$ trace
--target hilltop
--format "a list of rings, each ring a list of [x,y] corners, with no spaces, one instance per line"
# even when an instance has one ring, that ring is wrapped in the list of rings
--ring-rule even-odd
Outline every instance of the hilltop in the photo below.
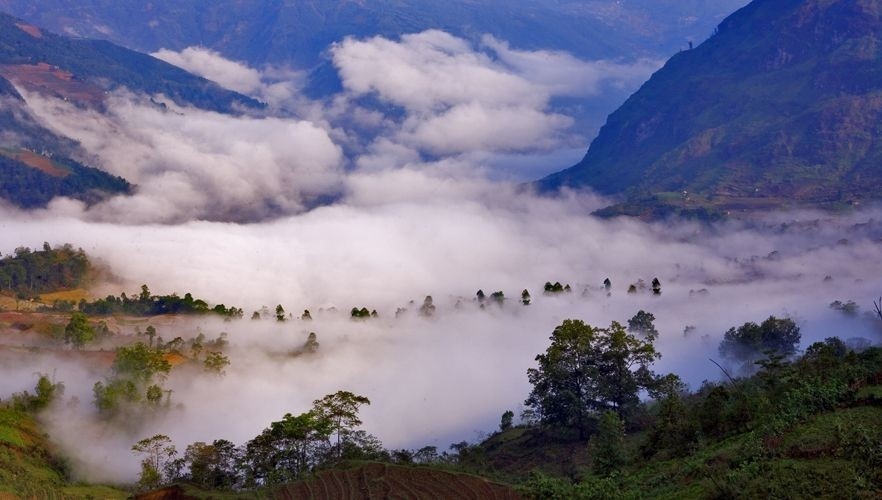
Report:
[[[660,214],[676,211],[714,211],[801,205],[836,206],[878,199],[882,190],[882,144],[877,137],[882,117],[882,53],[877,49],[882,33],[882,1],[757,0],[724,20],[713,37],[698,47],[675,55],[609,118],[580,164],[539,181],[542,188],[589,187],[601,193],[628,198],[628,202],[605,213]]]

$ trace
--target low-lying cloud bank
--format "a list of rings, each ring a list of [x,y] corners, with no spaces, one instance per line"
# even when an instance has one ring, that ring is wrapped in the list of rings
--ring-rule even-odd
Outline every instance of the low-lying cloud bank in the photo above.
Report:
[[[882,289],[882,226],[879,212],[856,213],[842,218],[802,213],[750,225],[734,223],[710,229],[687,223],[652,225],[630,220],[603,221],[584,214],[597,201],[576,196],[561,201],[502,192],[491,184],[473,192],[440,183],[435,201],[391,192],[388,203],[351,196],[346,202],[269,223],[245,225],[199,222],[176,225],[135,226],[90,222],[47,214],[5,214],[0,242],[5,252],[20,244],[73,242],[106,263],[127,281],[111,290],[134,292],[143,282],[159,293],[186,293],[244,307],[247,315],[261,306],[281,305],[296,315],[310,308],[315,320],[209,322],[161,321],[156,325],[164,339],[193,336],[199,327],[210,337],[229,332],[231,365],[225,377],[172,375],[169,384],[179,408],[123,431],[106,427],[91,408],[91,385],[100,375],[70,362],[60,365],[49,358],[3,375],[9,392],[33,385],[33,371],[53,371],[81,401],[75,412],[66,408],[48,417],[50,432],[77,460],[77,471],[91,479],[124,480],[133,478],[138,462],[127,450],[133,441],[160,431],[172,436],[180,448],[193,441],[223,437],[242,443],[285,413],[306,411],[312,400],[342,388],[367,395],[373,403],[365,412],[365,427],[392,447],[445,446],[493,429],[504,409],[517,410],[529,390],[525,372],[546,346],[552,329],[565,318],[580,318],[597,325],[626,320],[641,309],[655,313],[660,333],[658,371],[680,373],[694,388],[705,378],[717,379],[719,371],[709,362],[725,329],[772,315],[794,317],[803,329],[803,345],[832,335],[880,340],[880,320],[864,315]],[[503,307],[478,308],[472,300],[479,287],[487,293],[501,289],[509,299]],[[662,296],[625,293],[629,284],[658,276],[663,285]],[[303,344],[309,331],[317,332],[321,346],[317,356],[293,358],[286,355]],[[827,307],[833,300],[855,300],[864,310],[854,318]],[[350,322],[347,311],[354,306],[378,309],[379,320]],[[553,297],[540,293],[545,280],[571,284],[574,293]],[[434,319],[419,318],[414,312],[429,293],[439,308]],[[516,300],[525,287],[535,298],[526,308]],[[607,276],[614,282],[609,298],[600,285]],[[410,312],[396,320],[398,307]],[[333,306],[338,312],[318,313]]]
[[[726,328],[773,315],[792,315],[804,330],[804,344],[829,336],[880,338],[878,319],[846,316],[827,307],[834,300],[854,300],[866,310],[882,290],[882,211],[867,210],[839,216],[811,213],[778,214],[749,222],[728,222],[710,228],[685,221],[651,224],[633,220],[602,220],[588,215],[605,201],[589,193],[567,193],[555,200],[536,196],[509,182],[536,168],[530,158],[548,158],[571,146],[570,120],[553,106],[554,98],[584,96],[652,70],[652,63],[633,66],[575,61],[567,54],[519,51],[488,37],[480,47],[435,30],[399,39],[344,40],[330,49],[345,91],[324,103],[280,92],[274,106],[287,106],[294,115],[232,117],[192,109],[162,108],[142,96],[112,95],[105,115],[29,93],[25,97],[43,123],[79,141],[94,163],[137,184],[136,195],[114,198],[91,207],[60,198],[44,210],[27,213],[0,207],[0,249],[5,255],[18,246],[72,243],[107,265],[122,281],[102,288],[100,293],[134,292],[144,282],[156,293],[187,293],[250,311],[279,304],[295,314],[310,308],[314,322],[155,320],[163,338],[229,332],[231,365],[225,377],[174,372],[168,384],[179,407],[121,430],[99,420],[90,404],[92,385],[104,372],[74,356],[39,356],[0,368],[0,396],[33,386],[35,371],[53,372],[81,402],[46,414],[51,434],[75,460],[76,473],[91,480],[132,480],[138,460],[128,451],[135,440],[160,432],[171,435],[180,449],[192,441],[223,438],[242,443],[287,412],[304,412],[313,400],[342,388],[364,394],[373,401],[364,413],[365,428],[393,447],[449,444],[494,429],[503,410],[516,410],[529,391],[525,373],[557,324],[569,317],[600,325],[626,320],[642,309],[656,314],[663,356],[656,369],[677,372],[694,386],[719,374],[709,360]],[[252,95],[270,95],[273,83],[264,74],[197,49],[161,56]],[[477,290],[506,292],[505,306],[480,309],[471,301]],[[659,277],[663,295],[627,294],[628,284]],[[290,357],[314,330],[322,346],[315,357]],[[378,310],[379,320],[350,322],[346,312],[354,306]],[[569,283],[574,293],[551,297],[541,294],[545,281]],[[432,295],[439,310],[431,320],[413,314],[426,295]],[[516,301],[524,288],[534,296],[528,308]],[[382,112],[365,104],[368,99],[389,105]],[[608,276],[614,284],[610,297],[600,286]],[[395,320],[399,307],[410,312]],[[13,335],[2,342],[24,342]]]

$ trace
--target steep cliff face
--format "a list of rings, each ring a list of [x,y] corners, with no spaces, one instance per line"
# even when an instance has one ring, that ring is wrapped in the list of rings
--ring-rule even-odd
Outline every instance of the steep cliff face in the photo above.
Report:
[[[580,164],[540,181],[543,188],[588,186],[605,194],[628,194],[629,198],[726,207],[853,202],[882,196],[882,4],[879,0],[757,0],[726,19],[713,37],[697,48],[677,54],[610,117]]]

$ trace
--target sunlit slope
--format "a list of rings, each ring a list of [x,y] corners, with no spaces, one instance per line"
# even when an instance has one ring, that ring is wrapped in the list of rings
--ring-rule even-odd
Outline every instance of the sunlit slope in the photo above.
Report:
[[[0,406],[0,498],[67,498],[74,499],[97,498],[128,498],[126,492],[103,486],[83,485],[75,484],[66,477],[68,470],[64,460],[51,450],[42,431],[32,417],[26,414]]]
[[[842,0],[757,0],[722,22],[716,35],[697,48],[677,54],[618,110],[611,115],[582,162],[542,181],[544,188],[587,186],[605,194],[628,194],[632,202],[665,204],[677,207],[700,206],[730,208],[744,208],[804,204],[819,205],[862,202],[882,195],[882,70],[882,53],[877,48],[882,35],[882,2]]]

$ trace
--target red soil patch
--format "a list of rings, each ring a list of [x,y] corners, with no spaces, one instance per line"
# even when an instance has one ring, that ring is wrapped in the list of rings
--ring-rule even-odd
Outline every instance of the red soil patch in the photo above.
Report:
[[[522,498],[510,487],[475,476],[454,473],[425,467],[408,467],[375,463],[351,469],[321,471],[314,478],[298,482],[266,492],[269,497],[279,499],[288,499],[311,498],[316,500],[390,498],[427,499],[517,499]]]
[[[29,90],[60,97],[83,104],[98,105],[104,101],[104,91],[95,85],[79,80],[71,73],[57,67],[42,62],[34,65],[8,65],[0,66],[0,75]]]
[[[65,177],[71,173],[61,168],[53,161],[48,157],[26,150],[22,151],[12,155],[14,159],[32,168],[34,168],[54,177]]]
[[[26,33],[35,38],[42,38],[43,34],[39,28],[35,26],[22,23],[16,23],[17,27]]]

